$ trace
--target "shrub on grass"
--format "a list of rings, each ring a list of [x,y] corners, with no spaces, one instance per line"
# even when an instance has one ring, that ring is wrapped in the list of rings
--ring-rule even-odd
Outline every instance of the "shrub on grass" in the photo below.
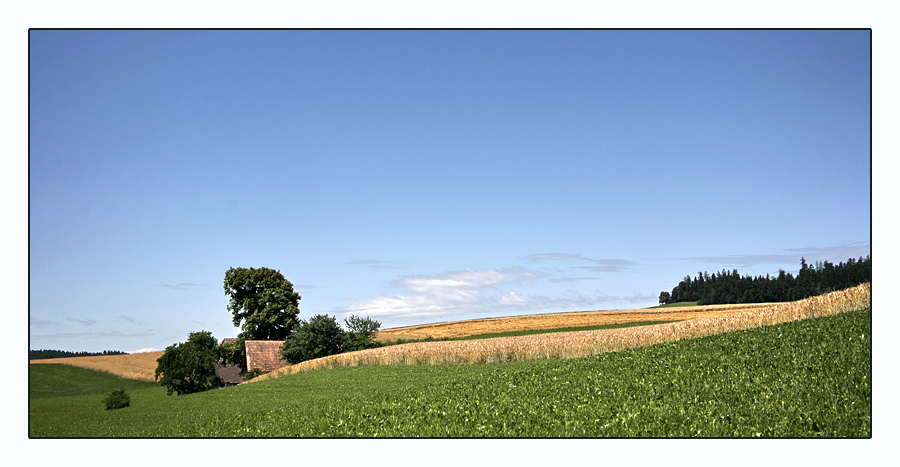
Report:
[[[344,339],[345,331],[340,327],[335,318],[325,315],[315,315],[308,322],[300,319],[300,323],[286,339],[281,349],[281,357],[290,364],[295,364],[303,361],[341,353],[341,345]]]
[[[104,398],[104,402],[106,406],[106,410],[111,410],[130,406],[130,398],[122,387],[111,392],[105,400]]]

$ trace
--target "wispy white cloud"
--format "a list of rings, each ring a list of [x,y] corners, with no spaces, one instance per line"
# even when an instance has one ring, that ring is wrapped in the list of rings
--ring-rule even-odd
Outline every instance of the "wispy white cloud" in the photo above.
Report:
[[[57,324],[57,323],[33,317],[29,317],[29,324],[32,325],[40,326],[45,325],[52,325]]]
[[[501,269],[452,271],[447,273],[432,275],[405,276],[393,282],[396,287],[419,293],[431,293],[441,295],[463,291],[468,291],[492,287],[504,283],[520,282],[524,280],[534,279],[542,276],[542,274],[526,269],[518,267]]]
[[[85,339],[108,338],[113,337],[117,338],[122,337],[143,337],[152,336],[153,334],[148,332],[138,333],[124,333],[116,331],[111,332],[88,332],[62,333],[39,335],[30,336],[34,340],[71,339]]]
[[[65,318],[69,321],[78,323],[86,325],[92,325],[97,323],[97,321],[92,319],[81,319],[69,317]]]
[[[373,269],[409,269],[415,267],[415,265],[403,262],[383,260],[367,259],[360,259],[346,262],[342,264],[351,265],[357,265],[367,267]]]
[[[149,324],[145,321],[137,319],[132,316],[124,314],[118,315],[118,320],[124,321],[127,323],[134,325],[143,326]]]
[[[592,266],[575,266],[576,269],[586,270],[594,272],[626,272],[632,270],[637,263],[632,261],[617,259],[607,259],[605,260],[590,260],[596,265]]]
[[[711,263],[729,266],[743,266],[745,267],[760,264],[781,264],[795,261],[799,259],[794,255],[771,254],[767,255],[736,255],[714,256],[703,256],[684,258],[681,260],[702,263]]]
[[[524,257],[525,260],[531,263],[546,261],[569,260],[591,260],[580,254],[551,253],[545,253],[543,254],[534,254]]]
[[[786,249],[790,254],[729,255],[721,256],[706,256],[683,258],[683,260],[695,262],[710,263],[738,267],[749,267],[761,264],[795,264],[799,267],[800,257],[804,256],[808,263],[818,260],[845,261],[850,258],[864,257],[870,254],[871,249],[868,242],[857,242],[848,244],[830,247],[809,247]]]
[[[392,283],[395,287],[408,292],[401,294],[385,294],[372,298],[357,301],[349,306],[336,310],[339,315],[366,315],[374,318],[393,317],[426,317],[482,311],[501,307],[516,306],[524,301],[523,297],[512,292],[503,292],[497,287],[503,284],[516,283],[541,277],[541,273],[517,267],[502,269],[451,271],[444,274],[404,276]]]
[[[851,258],[856,259],[870,255],[871,249],[869,242],[856,242],[847,244],[830,247],[810,247],[790,249],[786,250],[807,255],[814,258],[819,257],[826,257],[839,259],[842,261]]]
[[[417,319],[490,312],[525,312],[537,310],[581,310],[598,309],[604,304],[616,302],[644,302],[655,299],[651,295],[640,294],[624,297],[599,294],[591,295],[569,289],[564,295],[553,297],[507,290],[511,285],[537,279],[546,278],[546,274],[519,267],[502,269],[453,271],[434,275],[403,276],[392,283],[405,292],[398,294],[384,294],[371,298],[355,301],[349,306],[334,310],[337,315],[358,315],[381,319]]]
[[[177,290],[188,290],[197,287],[202,287],[202,284],[182,282],[175,285],[169,284],[159,284],[156,286],[160,287],[172,289]]]
[[[137,349],[139,350],[128,351],[125,353],[132,354],[146,353],[153,352],[157,352],[161,351],[157,349],[152,347],[146,347],[148,348]]]
[[[582,281],[594,281],[599,279],[596,277],[578,277],[569,276],[565,277],[561,277],[553,278],[548,279],[549,282],[556,283],[568,283]]]
[[[596,272],[625,272],[633,269],[638,263],[627,260],[614,258],[606,259],[595,259],[587,257],[581,254],[553,253],[545,253],[543,254],[535,254],[524,257],[525,261],[532,263],[536,263],[550,261],[579,261],[592,263],[592,266],[574,266],[574,268]]]

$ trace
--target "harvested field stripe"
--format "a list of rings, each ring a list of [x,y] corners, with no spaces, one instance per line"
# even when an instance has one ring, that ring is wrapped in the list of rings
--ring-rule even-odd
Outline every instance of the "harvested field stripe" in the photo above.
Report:
[[[670,321],[647,321],[624,323],[610,324],[591,326],[533,330],[483,334],[456,338],[453,340],[471,340],[504,337],[512,337],[548,333],[571,332],[596,330],[607,329],[613,329],[669,323],[677,321],[672,320]]]
[[[154,374],[157,364],[157,360],[164,352],[151,352],[145,353],[118,355],[108,355],[30,360],[30,364],[61,364],[102,371],[127,378],[144,381],[155,381]]]
[[[424,365],[508,362],[552,358],[575,358],[689,338],[693,338],[863,309],[871,307],[871,284],[867,283],[849,289],[793,302],[772,304],[747,310],[735,307],[731,313],[692,319],[672,323],[628,328],[543,334],[462,341],[423,342],[398,345],[334,355],[289,366],[258,377],[255,381],[311,370],[349,366],[372,365]]]
[[[524,330],[542,330],[562,328],[569,328],[650,321],[678,321],[707,316],[730,314],[736,311],[763,308],[774,304],[768,303],[697,306],[690,306],[665,309],[656,308],[647,309],[556,313],[481,319],[429,324],[382,330],[378,334],[378,341],[387,341],[399,339],[450,338]]]

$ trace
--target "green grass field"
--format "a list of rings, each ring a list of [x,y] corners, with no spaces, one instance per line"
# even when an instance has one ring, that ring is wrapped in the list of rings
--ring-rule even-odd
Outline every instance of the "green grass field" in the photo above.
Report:
[[[396,366],[352,367],[302,373],[244,385],[185,396],[166,396],[164,387],[63,365],[31,365],[29,380],[29,437],[482,437],[871,437],[871,321],[869,309],[826,317],[576,359],[458,366]],[[131,397],[131,407],[106,411],[102,399],[116,387],[125,387]]]
[[[655,308],[663,308],[682,307],[697,306],[697,302],[674,302],[676,303],[671,303],[663,305],[653,306],[655,307],[649,307],[650,309]]]

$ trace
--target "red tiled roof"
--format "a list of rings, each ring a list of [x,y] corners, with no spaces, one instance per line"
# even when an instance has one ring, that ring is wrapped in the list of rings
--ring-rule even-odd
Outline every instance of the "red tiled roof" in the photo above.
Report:
[[[265,372],[269,372],[288,365],[289,364],[280,358],[280,349],[285,341],[244,341],[247,364],[247,370],[259,369]]]

